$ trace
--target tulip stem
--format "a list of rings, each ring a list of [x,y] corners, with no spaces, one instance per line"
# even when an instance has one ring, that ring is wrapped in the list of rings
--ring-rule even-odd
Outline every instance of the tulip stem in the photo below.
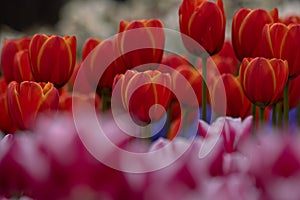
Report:
[[[108,109],[109,109],[110,105],[111,91],[109,88],[103,88],[101,92],[101,111],[104,112]]]
[[[276,105],[277,109],[276,107],[278,115],[278,121],[277,119],[278,124],[278,128],[279,126],[281,129],[282,125],[283,116],[282,109],[282,104],[281,103],[277,103],[277,107]]]
[[[284,124],[285,128],[288,128],[288,124],[289,118],[288,113],[289,115],[289,106],[288,97],[289,93],[288,88],[289,84],[289,80],[288,80],[284,90],[284,103],[283,107],[284,105],[283,109],[284,119]]]
[[[206,61],[207,63],[207,58],[206,56],[202,58],[202,120],[206,122],[207,121],[206,114],[207,116],[206,112],[206,108],[207,104],[206,99],[206,84],[207,70]]]
[[[264,112],[265,108],[260,107],[259,110],[259,120],[260,128],[263,127],[264,123]]]
[[[272,105],[272,124],[274,128],[276,126],[277,118],[277,113],[276,106],[277,108],[277,103],[276,103]]]
[[[255,104],[252,104],[252,110],[253,122],[253,126],[252,133],[253,135],[256,128],[256,108]]]

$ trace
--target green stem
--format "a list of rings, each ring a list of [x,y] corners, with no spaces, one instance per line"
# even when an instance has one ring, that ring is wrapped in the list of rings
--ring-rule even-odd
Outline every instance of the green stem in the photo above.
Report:
[[[252,133],[253,135],[256,128],[256,108],[255,104],[252,104],[252,110],[253,122],[253,126]]]
[[[175,102],[171,101],[170,106],[168,108],[167,112],[166,127],[166,132],[169,133],[171,125],[172,111],[172,104]]]
[[[278,124],[277,122],[278,126],[278,127],[282,128],[283,113],[282,112],[282,104],[281,103],[277,103],[277,104],[276,108],[277,106],[276,110],[277,108],[278,118]]]
[[[202,119],[203,121],[207,121],[206,114],[207,116],[206,111],[207,104],[206,99],[206,85],[207,69],[206,63],[207,61],[207,57],[203,57],[202,60]]]
[[[288,128],[289,116],[288,117],[289,111],[289,105],[288,98],[289,92],[288,90],[289,80],[288,80],[284,90],[284,105],[283,109],[284,115],[284,124],[286,128]]]
[[[264,123],[264,111],[265,109],[261,107],[259,109],[259,120],[260,128],[263,127]]]
[[[110,105],[111,92],[110,88],[103,88],[101,91],[101,100],[102,104],[101,107],[101,111],[104,112],[109,109]]]
[[[273,127],[276,127],[277,117],[277,110],[276,109],[277,103],[276,103],[272,105],[272,123]]]

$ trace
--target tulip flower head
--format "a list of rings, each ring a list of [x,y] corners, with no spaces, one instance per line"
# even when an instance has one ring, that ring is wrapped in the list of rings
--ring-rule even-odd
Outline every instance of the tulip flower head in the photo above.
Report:
[[[62,37],[54,35],[49,36],[42,34],[35,34],[30,42],[29,51],[29,57],[30,55],[32,73],[36,81],[41,82],[49,82],[54,83],[55,87],[59,88],[66,84],[70,78],[73,72],[75,66],[76,60],[76,36],[66,36]]]
[[[4,40],[4,44],[3,44],[1,56],[1,65],[2,71],[4,78],[6,81],[8,83],[14,80],[14,75],[13,68],[14,58],[16,53],[22,50],[25,50],[29,48],[29,44],[31,39],[27,37],[22,37],[24,38],[16,39],[8,39]]]
[[[167,111],[171,97],[171,91],[167,88],[171,88],[171,76],[167,73],[162,73],[158,71],[154,70],[148,70],[144,72],[138,72],[133,70],[129,70],[124,74],[120,75],[115,78],[113,90],[118,93],[122,100],[123,109],[128,112],[133,119],[136,123],[141,125],[148,124],[152,121],[157,121],[163,116],[164,112],[157,105],[163,106]],[[119,82],[120,80],[120,84],[116,84]]]
[[[220,84],[224,84],[224,86],[226,94],[226,116],[234,117],[238,117],[245,118],[249,109],[250,105],[249,101],[244,94],[244,92],[240,83],[239,79],[231,74],[222,74],[215,82],[212,92],[212,107],[217,114],[218,114],[218,105],[214,103],[214,98],[218,98],[214,96],[216,95],[221,88]]]
[[[8,106],[7,97],[7,85],[6,81],[2,78],[0,80],[0,108],[1,112],[0,119],[0,130],[5,133],[9,133],[11,134],[15,132],[16,128],[16,126],[12,118],[11,118]]]
[[[204,49],[210,56],[220,51],[222,47],[224,42],[225,32],[226,19],[222,0],[218,0],[216,3],[211,1],[203,0],[197,0],[193,1],[189,0],[183,0],[183,1],[179,9],[179,18],[180,32],[186,35],[182,39],[187,50],[193,54],[197,55],[201,55]],[[194,44],[185,39],[186,36],[190,37],[203,47],[200,48]]]
[[[34,79],[31,70],[30,62],[29,58],[29,54],[28,50],[22,50],[15,54],[13,65],[13,80],[19,83],[23,81],[34,81]]]
[[[165,38],[162,22],[158,19],[151,19],[149,20],[135,20],[128,22],[123,20],[120,22],[119,29],[117,37],[117,42],[116,44],[120,52],[120,54],[127,69],[131,69],[135,67],[138,67],[144,64],[151,64],[151,66],[146,69],[156,68],[161,61],[163,55]]]
[[[82,49],[82,60],[84,60],[91,51],[99,44],[100,44],[101,41],[95,38],[88,38],[85,42]]]
[[[264,57],[271,58],[277,58],[289,61],[288,62],[289,72],[289,78],[294,78],[300,74],[300,60],[298,55],[300,54],[300,24],[294,24],[286,25],[282,23],[275,23],[273,24],[269,24],[264,26],[262,37],[262,52]]]
[[[232,42],[236,55],[241,62],[245,57],[250,57],[254,58],[255,57],[262,56],[261,49],[261,36],[264,25],[271,23],[278,22],[278,11],[276,8],[268,12],[262,9],[258,9],[250,10],[252,9],[241,8],[235,15],[232,22]]]
[[[8,92],[7,96],[8,100],[8,107],[12,118],[17,125],[19,129],[23,129],[24,130],[29,129],[33,127],[38,113],[45,112],[50,112],[58,108],[59,98],[59,94],[57,90],[52,83],[40,83],[29,81],[24,81],[19,84],[13,80],[8,86]]]
[[[241,84],[246,95],[250,101],[260,107],[264,108],[269,105],[277,102],[282,97],[283,91],[288,79],[288,62],[283,60],[274,58],[272,59],[268,59],[261,57],[253,58],[244,58],[241,64],[240,71],[240,78]]]

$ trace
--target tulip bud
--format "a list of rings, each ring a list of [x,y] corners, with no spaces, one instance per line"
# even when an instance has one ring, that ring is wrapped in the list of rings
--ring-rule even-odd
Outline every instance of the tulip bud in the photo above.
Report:
[[[36,81],[41,82],[50,82],[54,84],[58,88],[62,87],[66,83],[67,83],[73,72],[76,61],[76,36],[66,36],[62,37],[54,35],[49,36],[41,34],[35,34],[30,43],[29,50],[29,54],[31,62],[32,73]]]
[[[236,55],[241,62],[245,57],[250,57],[254,58],[255,57],[262,56],[261,49],[261,36],[264,25],[269,23],[273,23],[278,21],[278,11],[276,8],[269,12],[262,9],[256,9],[252,10],[243,8],[241,8],[235,15],[232,22],[232,42]]]
[[[129,70],[124,74],[116,76],[114,83],[113,92],[117,93],[122,100],[123,109],[127,112],[129,112],[134,121],[138,124],[144,125],[154,121],[158,121],[162,117],[164,113],[162,110],[157,107],[157,104],[163,106],[166,110],[169,105],[171,94],[170,89],[167,89],[171,87],[171,76],[167,73],[162,73],[158,71],[154,70],[154,71],[149,70],[144,72],[138,72],[133,70]],[[120,84],[116,84],[119,82],[120,80]],[[149,111],[150,113],[151,116],[149,116]]]
[[[200,49],[195,44],[191,44],[191,42],[184,37],[182,38],[185,46],[187,50],[196,55],[200,55],[203,51],[202,47],[207,51],[208,54],[212,55],[220,51],[222,47],[224,41],[225,33],[225,28],[226,22],[224,9],[222,0],[218,0],[217,3],[204,0],[197,0],[193,1],[189,0],[183,0],[183,1],[179,9],[179,18],[180,32],[190,37],[202,46]]]
[[[23,81],[34,81],[34,79],[31,70],[30,62],[29,58],[29,54],[28,50],[22,50],[15,54],[13,65],[13,80],[19,83]]]
[[[8,95],[7,93],[9,111],[12,118],[17,125],[19,129],[23,129],[24,130],[29,129],[33,127],[38,113],[45,112],[50,112],[58,108],[59,99],[59,95],[58,90],[54,87],[52,83],[39,83],[28,81],[24,81],[19,84],[13,80],[8,86]]]
[[[30,38],[24,37],[23,38],[17,39],[8,39],[4,40],[4,43],[2,48],[1,59],[1,65],[2,71],[4,78],[6,81],[8,83],[14,80],[13,70],[13,66],[14,58],[16,53],[22,50],[28,49],[29,48]]]
[[[240,71],[240,80],[245,94],[251,102],[262,108],[264,108],[269,105],[277,102],[282,97],[283,91],[288,79],[288,62],[280,59],[267,59],[262,57],[258,57],[253,59],[249,58],[244,58],[241,64]]]
[[[149,20],[135,20],[130,22],[124,21],[124,20],[120,22],[118,38],[116,44],[120,52],[120,54],[127,69],[131,69],[145,64],[151,64],[151,68],[156,68],[161,61],[163,55],[164,47],[165,37],[163,29],[163,25],[161,21],[157,19],[153,19]]]

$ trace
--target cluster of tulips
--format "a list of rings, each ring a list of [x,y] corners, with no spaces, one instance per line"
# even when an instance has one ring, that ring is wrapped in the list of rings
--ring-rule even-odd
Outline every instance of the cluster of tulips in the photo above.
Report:
[[[225,39],[226,18],[222,0],[215,2],[203,0],[183,0],[179,10],[179,24],[182,42],[188,52],[184,56],[164,51],[166,36],[163,24],[159,19],[124,21],[120,22],[118,34],[108,39],[87,38],[81,51],[82,59],[77,59],[76,37],[38,34],[31,37],[4,40],[1,55],[0,104],[0,129],[5,136],[0,143],[0,197],[17,197],[28,196],[34,199],[71,199],[75,198],[108,199],[132,199],[138,197],[142,199],[265,199],[298,199],[300,194],[296,187],[300,181],[300,150],[297,144],[300,138],[294,134],[275,135],[280,132],[287,133],[292,132],[291,111],[299,112],[300,88],[300,17],[294,16],[279,18],[277,9],[270,10],[241,8],[233,17],[231,41]],[[182,143],[189,143],[191,134],[194,141],[184,155],[162,169],[148,173],[135,174],[122,172],[105,165],[92,156],[82,143],[74,122],[74,106],[88,103],[94,107],[100,121],[105,121],[103,130],[118,147],[128,151],[150,153],[169,145],[174,146],[173,150],[180,149]],[[120,119],[127,113],[142,133],[125,133],[112,116],[117,113]],[[206,157],[199,159],[198,154],[205,141],[215,138],[215,133],[221,136]],[[122,159],[116,152],[106,150],[107,156],[116,160],[117,165],[123,166]],[[157,135],[152,136],[153,123],[164,121],[163,127]],[[150,139],[134,138],[135,135],[150,134]],[[275,133],[270,135],[260,134],[269,127]],[[85,126],[86,131],[93,126],[88,120]],[[137,165],[148,165],[141,160]],[[253,133],[260,136],[251,137]],[[223,127],[219,131],[215,127]]]

